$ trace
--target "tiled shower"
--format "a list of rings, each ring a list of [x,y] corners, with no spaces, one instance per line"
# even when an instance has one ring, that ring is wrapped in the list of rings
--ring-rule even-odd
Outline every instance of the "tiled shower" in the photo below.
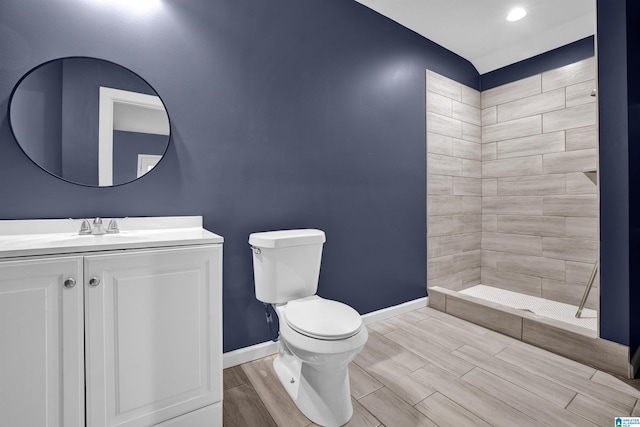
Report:
[[[431,71],[426,75],[427,173],[427,288],[438,287],[499,302],[502,290],[508,300],[519,300],[519,295],[537,297],[549,301],[578,306],[598,257],[599,230],[597,172],[598,147],[596,121],[595,59],[590,58],[495,88],[479,92]],[[579,326],[591,329],[597,328],[598,280],[597,275]]]

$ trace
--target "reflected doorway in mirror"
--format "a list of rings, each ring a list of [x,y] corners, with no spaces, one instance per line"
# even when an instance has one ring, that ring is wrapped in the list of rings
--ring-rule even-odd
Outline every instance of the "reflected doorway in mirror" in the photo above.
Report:
[[[99,131],[98,154],[98,177],[100,186],[113,186],[113,149],[114,131],[124,131],[168,136],[170,128],[168,118],[162,102],[159,97],[140,93],[104,87],[100,87]],[[162,156],[156,156],[157,160],[143,174],[151,170]],[[139,156],[138,161],[138,172],[137,177],[141,177],[140,160]]]
[[[159,161],[162,157],[161,155],[143,154],[138,154],[138,161],[137,176],[138,178],[144,175],[154,168]]]

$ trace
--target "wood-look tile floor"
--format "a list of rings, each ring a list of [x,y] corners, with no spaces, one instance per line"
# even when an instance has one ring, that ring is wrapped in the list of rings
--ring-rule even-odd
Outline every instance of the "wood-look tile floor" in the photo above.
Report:
[[[351,393],[355,413],[347,426],[385,426],[389,427],[444,426],[613,426],[615,417],[640,416],[640,380],[632,381],[616,377],[430,308],[421,309],[369,325],[369,339],[365,347],[350,366]],[[272,356],[224,370],[224,427],[292,427],[315,426],[295,406],[278,380],[272,366]]]

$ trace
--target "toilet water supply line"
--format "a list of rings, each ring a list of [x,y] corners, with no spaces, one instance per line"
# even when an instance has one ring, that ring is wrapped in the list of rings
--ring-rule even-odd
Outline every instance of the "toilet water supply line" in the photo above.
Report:
[[[275,325],[273,319],[273,317],[269,310],[269,304],[267,303],[263,303],[263,305],[265,309],[266,320],[268,325],[270,335],[273,342],[277,342],[279,338],[279,335],[277,330],[274,331],[274,327]]]

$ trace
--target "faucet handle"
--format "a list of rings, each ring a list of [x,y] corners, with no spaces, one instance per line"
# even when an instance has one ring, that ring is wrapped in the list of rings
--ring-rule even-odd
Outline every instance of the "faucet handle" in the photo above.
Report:
[[[79,232],[80,235],[87,235],[92,233],[92,228],[88,220],[83,218]]]
[[[118,225],[115,218],[114,218],[110,220],[110,221],[107,228],[106,233],[112,234],[116,234],[120,232],[119,231]]]

